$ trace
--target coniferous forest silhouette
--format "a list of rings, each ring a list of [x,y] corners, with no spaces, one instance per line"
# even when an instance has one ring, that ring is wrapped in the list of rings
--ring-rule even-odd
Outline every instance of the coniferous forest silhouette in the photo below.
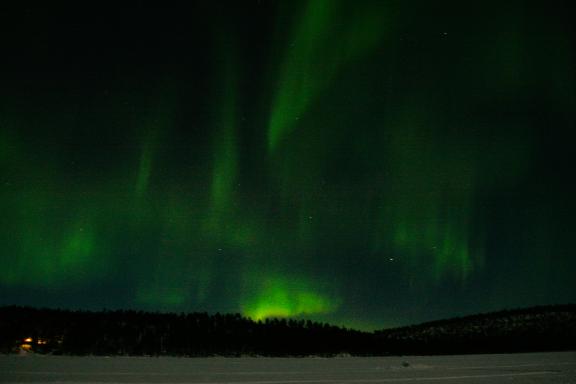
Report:
[[[364,332],[307,320],[278,318],[254,321],[238,314],[174,313],[156,313],[128,310],[78,311],[12,306],[0,307],[0,351],[4,353],[35,353],[61,355],[187,356],[192,357],[217,356],[268,356],[411,355],[490,353],[576,350],[576,305],[556,305],[502,311],[436,321],[405,327]]]

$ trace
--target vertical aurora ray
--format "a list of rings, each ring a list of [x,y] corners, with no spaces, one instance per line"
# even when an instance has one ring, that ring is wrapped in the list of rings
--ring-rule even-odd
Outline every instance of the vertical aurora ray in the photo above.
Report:
[[[141,145],[141,150],[137,173],[135,187],[135,195],[136,199],[142,199],[148,189],[152,172],[152,165],[154,153],[155,134],[153,130],[149,130],[145,135]]]
[[[188,217],[194,212],[191,204],[187,204],[170,192],[171,189],[161,181],[171,170],[161,161],[167,154],[166,140],[173,135],[175,107],[173,87],[168,82],[165,87],[155,95],[156,105],[148,106],[147,111],[136,123],[140,143],[134,188],[132,210],[128,215],[129,226],[128,237],[132,238],[130,252],[136,263],[144,263],[135,275],[129,276],[135,280],[136,288],[133,299],[139,306],[169,310],[180,308],[190,302],[191,294],[191,282],[189,264],[185,259],[186,249],[191,245],[188,237],[192,230]]]
[[[268,128],[268,151],[274,153],[314,103],[329,86],[331,82],[345,64],[364,55],[376,46],[384,33],[386,25],[381,12],[369,8],[359,7],[360,11],[346,7],[343,1],[318,0],[308,0],[301,17],[297,20],[290,46],[286,48],[285,59],[281,66],[278,85],[273,101]]]
[[[256,212],[250,212],[243,209],[244,201],[239,193],[241,184],[240,175],[240,156],[243,149],[240,145],[241,90],[239,86],[240,71],[238,53],[234,47],[234,39],[229,37],[218,34],[215,62],[214,66],[218,68],[217,73],[216,86],[213,94],[214,106],[211,116],[210,157],[207,163],[210,174],[209,184],[206,189],[208,193],[208,204],[204,216],[204,223],[203,230],[208,240],[214,243],[214,249],[220,249],[224,247],[239,250],[245,250],[252,244],[257,236]]]
[[[342,82],[357,76],[353,64],[361,62],[372,53],[383,48],[382,43],[391,31],[391,24],[387,21],[386,5],[371,3],[360,4],[344,1],[310,0],[305,2],[301,12],[294,20],[294,25],[283,49],[284,57],[278,68],[278,76],[272,99],[266,133],[267,141],[269,175],[276,188],[274,199],[283,219],[282,225],[305,250],[300,257],[304,258],[313,249],[316,236],[325,236],[322,232],[331,226],[325,226],[321,230],[322,220],[331,209],[328,202],[335,186],[325,182],[333,171],[335,161],[345,149],[346,135],[354,134],[349,127],[337,120],[335,111],[343,109],[339,104],[349,90],[342,88]]]
[[[238,138],[239,116],[239,94],[235,53],[222,49],[219,60],[223,63],[221,83],[218,89],[219,95],[213,147],[212,175],[209,192],[209,208],[206,215],[207,246],[217,250],[216,254],[208,254],[195,273],[201,278],[198,282],[198,301],[204,301],[218,278],[215,274],[215,266],[226,253],[231,253],[240,259],[242,267],[239,278],[243,281],[242,290],[237,292],[237,307],[243,314],[259,320],[269,317],[284,317],[331,312],[335,308],[334,304],[313,287],[312,281],[303,276],[272,276],[274,270],[287,263],[272,253],[263,251],[263,247],[276,247],[273,240],[277,235],[278,228],[266,228],[262,221],[262,215],[258,212],[251,212],[243,208],[244,201],[239,193],[239,149]]]
[[[161,175],[155,172],[159,167],[161,171],[162,164],[156,165],[158,159],[163,154],[162,151],[166,151],[165,144],[165,139],[171,135],[171,131],[174,126],[174,109],[175,105],[174,96],[174,91],[168,82],[163,88],[159,90],[153,99],[155,102],[140,108],[145,108],[139,117],[130,123],[135,125],[133,141],[139,145],[137,157],[136,169],[134,183],[134,201],[144,207],[146,206],[145,200],[147,195],[150,191],[151,186],[155,186],[155,181],[159,179]]]
[[[217,69],[211,81],[214,85],[210,98],[208,120],[206,124],[208,154],[201,158],[205,165],[202,170],[208,176],[202,177],[192,174],[185,184],[193,191],[188,200],[182,198],[181,193],[170,194],[162,204],[162,241],[159,252],[165,268],[157,273],[157,281],[140,297],[150,303],[157,303],[169,307],[188,305],[209,305],[219,290],[227,286],[220,281],[222,273],[226,273],[222,264],[229,255],[240,258],[251,249],[258,234],[255,213],[242,209],[242,200],[238,193],[240,150],[238,142],[239,98],[237,56],[229,37],[217,33],[215,54],[211,63]],[[231,308],[238,308],[237,299],[228,298],[232,303]],[[166,296],[166,301],[162,303],[162,296]],[[165,291],[165,295],[157,294]]]
[[[233,66],[234,60],[229,53],[222,55],[224,64],[222,80],[224,80],[219,88],[221,92],[218,112],[215,119],[216,126],[213,144],[212,175],[210,189],[210,207],[208,223],[208,228],[216,232],[222,231],[226,221],[231,219],[234,208],[235,198],[234,193],[237,182],[238,162],[237,134],[236,130],[237,118],[237,92],[236,79]]]
[[[233,52],[227,52],[224,47],[226,45],[221,38],[218,44],[218,55],[216,59],[220,64],[218,69],[219,77],[217,92],[214,98],[215,111],[212,115],[211,125],[214,133],[211,137],[210,179],[208,189],[208,207],[202,215],[204,219],[201,230],[205,235],[205,239],[202,243],[203,250],[196,251],[194,257],[194,297],[199,302],[205,302],[208,298],[216,278],[215,266],[218,261],[218,252],[224,247],[229,246],[234,236],[237,204],[235,189],[237,183],[238,161],[237,134],[237,99],[236,58]]]
[[[334,313],[340,306],[340,301],[319,286],[335,287],[327,272],[332,267],[322,265],[322,260],[314,260],[319,248],[318,239],[328,236],[325,232],[335,227],[327,221],[328,216],[340,221],[330,213],[331,186],[322,183],[332,158],[338,151],[337,144],[342,135],[333,132],[339,124],[331,125],[332,119],[326,115],[326,106],[330,105],[330,97],[322,98],[330,92],[333,83],[341,75],[349,76],[349,64],[361,59],[376,48],[389,28],[382,7],[369,4],[359,6],[343,1],[307,0],[302,12],[296,20],[284,52],[284,61],[280,64],[266,132],[270,177],[278,193],[272,197],[279,216],[272,221],[278,228],[268,228],[268,236],[276,240],[265,247],[271,251],[259,253],[273,260],[262,261],[270,270],[257,277],[250,269],[246,276],[257,279],[245,288],[251,294],[245,297],[242,307],[245,314],[258,319],[271,316],[296,316]],[[316,272],[303,271],[299,266],[304,264],[315,265]],[[286,277],[272,276],[274,270],[282,270]],[[325,108],[323,113],[312,116],[318,107]]]
[[[474,249],[473,241],[468,237],[472,230],[471,219],[475,185],[477,181],[479,152],[462,137],[462,132],[447,134],[444,127],[430,114],[424,112],[417,116],[412,111],[411,116],[392,118],[389,124],[393,127],[386,148],[388,168],[387,186],[383,186],[384,198],[381,216],[382,229],[374,233],[376,248],[388,244],[392,256],[408,265],[411,271],[418,271],[413,279],[424,286],[429,279],[439,283],[450,277],[463,283],[474,267],[481,265],[482,256],[479,250]]]

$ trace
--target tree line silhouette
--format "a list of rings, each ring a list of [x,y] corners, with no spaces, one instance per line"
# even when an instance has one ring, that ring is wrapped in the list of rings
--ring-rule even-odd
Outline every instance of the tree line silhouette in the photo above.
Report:
[[[422,324],[374,332],[374,337],[383,345],[396,354],[419,354],[423,355],[436,354],[499,353],[544,351],[576,350],[576,305],[539,306],[525,309],[508,310],[429,322]]]
[[[180,313],[154,313],[126,310],[93,312],[44,309],[11,306],[0,308],[0,347],[5,352],[20,350],[28,344],[34,352],[79,355],[115,355],[234,356],[253,355],[276,356],[330,355],[350,351],[360,351],[370,336],[361,332],[311,321],[288,319],[270,319],[256,322],[236,314]]]
[[[74,355],[199,356],[305,356],[429,354],[517,352],[576,349],[576,305],[562,305],[497,312],[425,323],[418,325],[377,331],[369,333],[306,320],[284,319],[270,319],[255,322],[238,314],[177,313],[155,313],[127,310],[91,312],[11,306],[0,307],[0,353],[29,352]]]

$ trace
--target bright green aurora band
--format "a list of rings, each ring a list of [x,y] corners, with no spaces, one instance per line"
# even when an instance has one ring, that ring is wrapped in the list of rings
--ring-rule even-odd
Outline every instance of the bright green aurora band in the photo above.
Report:
[[[575,91],[573,41],[561,11],[530,8],[525,1],[512,1],[510,7],[479,6],[471,16],[458,2],[309,0],[201,6],[191,22],[171,26],[173,14],[149,10],[145,16],[159,18],[168,31],[160,45],[151,40],[123,55],[123,46],[107,53],[119,62],[92,64],[68,52],[60,63],[75,62],[71,75],[57,65],[17,70],[1,95],[0,124],[1,209],[0,229],[0,303],[81,308],[140,308],[149,310],[238,312],[258,320],[270,317],[302,317],[368,329],[515,306],[575,301],[573,223],[572,191],[564,185],[569,174],[567,132],[574,127]],[[164,42],[182,35],[173,45]]]

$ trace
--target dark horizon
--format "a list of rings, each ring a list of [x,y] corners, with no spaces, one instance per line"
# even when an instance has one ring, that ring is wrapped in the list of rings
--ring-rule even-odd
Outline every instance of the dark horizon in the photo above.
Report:
[[[425,326],[442,323],[448,323],[461,321],[465,321],[469,319],[487,317],[497,317],[506,314],[510,314],[553,311],[561,311],[576,312],[576,303],[565,303],[563,304],[557,304],[541,305],[526,307],[508,308],[485,312],[481,312],[465,314],[455,314],[453,317],[432,319],[416,323],[402,324],[387,328],[383,327],[370,330],[366,329],[354,328],[335,323],[317,321],[302,316],[292,317],[269,317],[256,320],[244,315],[239,312],[229,313],[198,311],[172,311],[148,310],[133,308],[106,308],[94,309],[80,308],[20,305],[14,304],[7,304],[0,306],[0,310],[12,309],[16,309],[36,311],[45,311],[98,314],[103,313],[123,312],[130,313],[141,313],[149,315],[171,316],[190,315],[205,315],[210,317],[219,316],[240,316],[244,319],[257,323],[263,323],[267,321],[278,321],[293,320],[299,322],[312,322],[356,332],[365,333],[374,333],[406,329]]]
[[[428,355],[537,352],[548,351],[573,351],[576,347],[576,305],[535,307],[447,319],[403,327],[366,332],[337,327],[333,325],[301,319],[276,318],[254,321],[237,314],[177,313],[159,313],[118,310],[97,312],[42,309],[27,307],[0,307],[0,353],[36,353],[45,355],[158,356],[202,357],[211,356],[241,357],[254,356],[287,357],[321,356],[326,357]]]
[[[176,312],[239,313],[257,320],[269,317],[304,318],[358,329],[371,330],[504,309],[576,302],[574,222],[573,141],[576,120],[575,35],[567,1],[549,3],[517,0],[470,5],[456,2],[316,0],[191,1],[187,6],[47,7],[21,6],[0,8],[0,33],[6,37],[0,78],[0,304],[97,310],[102,308]]]

